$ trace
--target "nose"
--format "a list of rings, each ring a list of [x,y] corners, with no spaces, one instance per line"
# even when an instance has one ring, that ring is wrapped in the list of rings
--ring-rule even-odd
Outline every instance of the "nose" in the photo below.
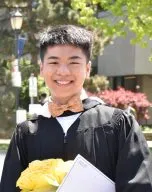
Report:
[[[60,64],[59,66],[58,64],[57,72],[55,72],[59,75],[69,75],[70,73],[69,67],[68,66],[64,64]]]

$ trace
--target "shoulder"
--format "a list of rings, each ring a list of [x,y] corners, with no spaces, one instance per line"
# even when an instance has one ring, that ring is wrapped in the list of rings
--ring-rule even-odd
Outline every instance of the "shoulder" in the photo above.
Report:
[[[107,127],[112,129],[116,135],[124,138],[124,141],[128,136],[128,135],[136,132],[140,133],[140,128],[138,123],[134,116],[130,113],[125,111],[125,110],[120,109],[107,106],[99,106],[101,107],[97,107],[100,112],[100,118],[102,122],[104,121],[103,127],[105,128],[103,129],[107,129]]]
[[[102,124],[103,123],[107,121],[111,121],[110,120],[114,119],[118,120],[116,119],[120,118],[123,113],[123,110],[112,107],[100,102],[100,104],[98,101],[97,105],[94,106],[87,111],[86,112],[85,114],[89,116],[94,116],[94,118],[97,118],[102,120]]]
[[[91,110],[86,111],[85,116],[86,117],[88,121],[94,121],[98,126],[102,125],[107,125],[107,124],[112,127],[117,129],[121,129],[122,127],[122,126],[126,125],[130,127],[131,127],[133,123],[136,123],[136,121],[134,117],[129,113],[124,110],[105,105],[106,104],[99,104],[95,106],[96,107],[89,109]]]
[[[40,116],[35,114],[33,115],[29,118],[28,119],[28,120],[22,122],[17,125],[16,129],[17,133],[22,134],[32,134],[36,132],[38,128],[38,121],[40,120]]]
[[[99,109],[97,109],[99,112],[103,117],[107,117],[107,120],[112,122],[117,125],[121,124],[122,123],[126,123],[130,124],[131,127],[132,122],[136,120],[135,119],[134,116],[130,113],[124,110],[117,108],[104,105],[100,106],[102,105],[96,107]]]

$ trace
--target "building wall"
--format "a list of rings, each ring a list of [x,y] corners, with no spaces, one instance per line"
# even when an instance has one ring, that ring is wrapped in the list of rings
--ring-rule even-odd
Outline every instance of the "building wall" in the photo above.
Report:
[[[142,77],[141,91],[146,94],[149,101],[152,102],[152,74],[151,76],[149,75],[150,76],[145,75],[143,76]],[[149,110],[150,119],[147,121],[147,124],[151,124],[152,126],[152,107],[150,107]]]
[[[149,41],[149,45],[150,46],[146,48],[142,48],[138,45],[135,46],[135,74],[143,74],[141,75],[148,74],[152,74],[152,62],[149,61],[149,57],[152,53],[150,48],[149,47],[151,47],[152,47],[152,40],[150,43]]]
[[[134,63],[135,57],[135,49],[134,47],[130,45],[130,43],[131,33],[126,39],[118,38],[114,41],[114,44],[111,44],[106,47],[105,48],[103,54],[103,55],[98,57],[98,74],[109,76],[114,76],[127,75],[134,74],[135,66],[135,61]]]
[[[132,40],[133,36],[130,32],[127,37],[125,39],[121,38],[117,38],[114,42],[114,44],[111,44],[106,47],[105,48],[103,55],[98,57],[98,74],[109,76],[118,76],[137,75],[143,75],[148,74],[146,75],[152,74],[152,63],[150,62],[149,61],[149,57],[151,53],[150,47],[152,47],[152,42],[149,42],[149,47],[147,48],[142,48],[138,46],[140,45],[132,45],[130,44],[130,40],[131,38]]]

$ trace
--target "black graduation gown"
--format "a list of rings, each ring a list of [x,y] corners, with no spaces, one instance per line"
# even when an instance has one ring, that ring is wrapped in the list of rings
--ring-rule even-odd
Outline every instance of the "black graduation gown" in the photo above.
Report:
[[[0,192],[15,192],[19,191],[15,186],[16,181],[20,175],[21,171],[25,169],[31,161],[38,159],[61,158],[65,160],[74,159],[78,153],[82,155],[116,183],[116,192],[152,192],[152,158],[145,139],[138,125],[133,116],[121,110],[102,105],[99,102],[88,99],[84,100],[84,111],[80,116],[71,126],[65,135],[62,128],[56,119],[57,118],[48,118],[41,116],[29,121],[24,122],[18,125],[11,140],[11,142],[6,156],[0,188]]]

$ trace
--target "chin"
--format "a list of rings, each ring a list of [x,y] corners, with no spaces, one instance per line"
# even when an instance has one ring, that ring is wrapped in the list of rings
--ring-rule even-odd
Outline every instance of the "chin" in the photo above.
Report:
[[[59,98],[63,99],[62,98],[64,99],[65,98],[70,98],[80,93],[71,93],[69,94],[68,92],[64,93],[63,92],[59,92],[59,93],[54,94],[54,97]]]
[[[73,96],[75,94],[63,94],[61,95],[60,93],[59,97],[62,98],[69,98]]]

